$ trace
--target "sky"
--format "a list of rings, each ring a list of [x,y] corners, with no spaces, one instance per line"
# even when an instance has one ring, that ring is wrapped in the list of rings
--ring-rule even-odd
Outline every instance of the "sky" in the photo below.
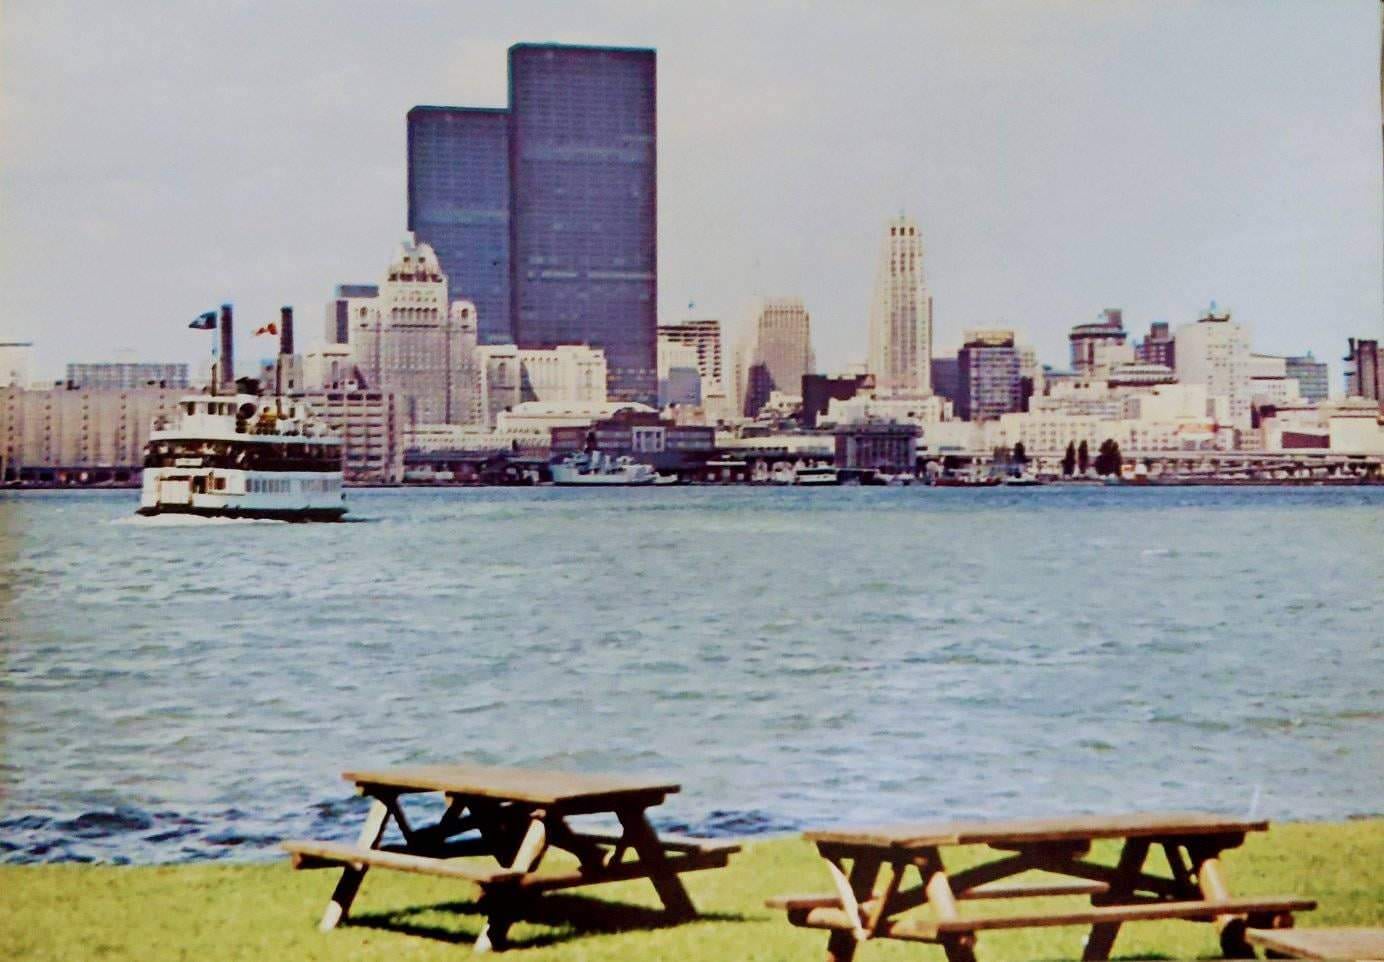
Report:
[[[901,210],[920,223],[939,353],[956,347],[964,327],[1012,326],[1054,367],[1067,366],[1066,331],[1114,306],[1137,337],[1155,320],[1193,322],[1213,300],[1251,328],[1256,350],[1328,358],[1337,391],[1347,336],[1384,336],[1384,189],[1381,185],[1378,0],[1025,0],[838,3],[738,2],[398,2],[5,0],[0,6],[0,338],[36,341],[36,376],[59,378],[68,360],[205,361],[210,340],[186,322],[227,299],[236,303],[241,364],[274,351],[248,334],[292,303],[306,348],[321,341],[325,304],[337,283],[378,281],[405,232],[405,112],[416,103],[504,106],[507,46],[520,40],[648,46],[658,49],[659,320],[719,316],[733,333],[755,295],[798,295],[807,301],[819,368],[836,371],[866,356],[868,309],[884,223]]]

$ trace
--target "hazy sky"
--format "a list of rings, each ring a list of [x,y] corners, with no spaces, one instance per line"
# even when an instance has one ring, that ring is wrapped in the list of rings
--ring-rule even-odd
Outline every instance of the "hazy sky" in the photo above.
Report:
[[[1336,390],[1347,336],[1384,334],[1378,0],[1070,2],[727,3],[183,2],[4,0],[0,26],[0,336],[37,340],[40,376],[59,375],[66,360],[201,360],[209,337],[185,329],[191,317],[230,298],[240,321],[242,362],[273,352],[268,340],[252,346],[247,331],[293,303],[310,346],[321,339],[323,306],[335,283],[377,281],[405,229],[405,113],[414,104],[504,105],[506,47],[519,40],[654,46],[658,50],[660,319],[715,315],[736,324],[754,294],[801,294],[811,311],[819,366],[831,370],[862,356],[879,233],[887,216],[904,209],[921,223],[939,348],[954,347],[963,326],[1011,324],[1037,345],[1044,362],[1066,366],[1066,329],[1116,305],[1140,337],[1151,320],[1190,321],[1214,298],[1252,328],[1256,349],[1328,357]]]

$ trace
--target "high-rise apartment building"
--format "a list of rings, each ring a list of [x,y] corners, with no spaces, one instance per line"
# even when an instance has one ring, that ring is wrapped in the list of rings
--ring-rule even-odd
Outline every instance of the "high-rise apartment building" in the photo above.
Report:
[[[418,107],[409,113],[409,224],[421,240],[434,244],[454,292],[477,304],[482,344],[515,343],[521,349],[549,349],[565,343],[603,349],[608,362],[610,397],[652,403],[656,398],[656,62],[654,50],[519,43],[509,50],[509,109]]]
[[[1189,384],[1202,384],[1206,386],[1208,395],[1224,397],[1228,399],[1230,426],[1247,430],[1251,425],[1252,375],[1249,332],[1232,320],[1229,311],[1217,315],[1214,306],[1197,322],[1180,326],[1176,335],[1176,370],[1178,382]]]
[[[24,389],[30,386],[30,363],[33,346],[32,342],[8,341],[0,341],[0,387],[16,386]]]
[[[1380,367],[1379,344],[1378,339],[1363,339],[1349,338],[1349,352],[1345,359],[1347,364],[1346,373],[1346,396],[1351,397],[1360,397],[1377,401],[1384,400],[1384,371]]]
[[[1122,324],[1122,309],[1108,308],[1102,312],[1102,319],[1098,322],[1075,325],[1069,335],[1072,371],[1084,377],[1106,377],[1115,366],[1134,362],[1135,357],[1133,349],[1127,342],[1127,336]]]
[[[931,302],[925,283],[922,240],[916,225],[910,218],[901,215],[890,220],[882,240],[870,313],[869,344],[869,371],[874,375],[877,393],[882,396],[931,394],[931,349],[932,331]]]
[[[1151,322],[1148,334],[1143,341],[1136,344],[1134,351],[1136,362],[1142,364],[1155,364],[1175,369],[1175,341],[1170,332],[1169,323],[1161,321]]]
[[[453,296],[474,302],[479,318],[478,338],[481,344],[512,343],[510,288],[510,197],[509,112],[503,109],[431,106],[417,106],[408,112],[408,225],[419,241],[433,247]]]
[[[719,319],[696,319],[658,326],[658,336],[660,344],[667,343],[688,345],[694,349],[699,373],[702,381],[701,390],[707,395],[724,387],[722,351],[722,339]]]
[[[551,348],[560,344],[583,343],[604,349],[610,372],[611,399],[656,402],[657,219],[656,214],[656,63],[654,50],[520,43],[509,50],[512,291],[515,342],[522,348]]]
[[[1309,350],[1307,355],[1285,357],[1287,377],[1297,380],[1300,394],[1306,401],[1317,402],[1329,398],[1329,384],[1327,364],[1316,360]]]
[[[755,416],[773,391],[791,395],[801,395],[803,375],[813,372],[815,364],[811,342],[810,317],[800,297],[776,297],[756,300],[751,310],[749,325],[737,353],[736,378],[738,392],[743,401],[741,413],[749,417]]]
[[[144,387],[163,387],[173,389],[187,389],[189,385],[188,365],[184,363],[113,362],[67,363],[65,383],[69,389],[126,390]]]
[[[371,391],[398,394],[400,419],[407,429],[420,424],[470,424],[476,416],[476,308],[468,301],[448,301],[448,280],[428,244],[405,242],[400,248],[373,303],[351,322],[350,342],[358,371]]]
[[[978,421],[998,419],[1001,415],[1022,410],[1024,401],[1021,376],[1021,359],[1012,331],[995,329],[966,332],[965,340],[957,356],[958,379],[957,392],[954,402],[957,415],[963,420]]]

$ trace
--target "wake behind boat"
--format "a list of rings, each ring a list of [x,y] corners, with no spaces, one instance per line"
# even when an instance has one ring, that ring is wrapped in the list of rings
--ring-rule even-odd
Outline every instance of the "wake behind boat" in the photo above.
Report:
[[[145,454],[139,515],[186,514],[213,517],[275,519],[297,521],[337,521],[345,515],[340,441],[298,401],[244,394],[229,395],[189,395],[178,402],[178,423],[156,419]]]

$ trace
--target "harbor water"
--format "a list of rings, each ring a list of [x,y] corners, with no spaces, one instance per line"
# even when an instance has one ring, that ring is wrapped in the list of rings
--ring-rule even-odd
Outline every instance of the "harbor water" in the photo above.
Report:
[[[134,518],[135,492],[0,493],[0,861],[164,861],[268,858],[281,837],[353,837],[362,807],[338,773],[347,766],[456,761],[667,775],[685,787],[657,811],[661,825],[704,834],[754,834],[830,822],[1193,808],[1301,820],[1384,814],[1384,488],[681,489],[436,489],[351,492],[352,524],[298,524]]]

